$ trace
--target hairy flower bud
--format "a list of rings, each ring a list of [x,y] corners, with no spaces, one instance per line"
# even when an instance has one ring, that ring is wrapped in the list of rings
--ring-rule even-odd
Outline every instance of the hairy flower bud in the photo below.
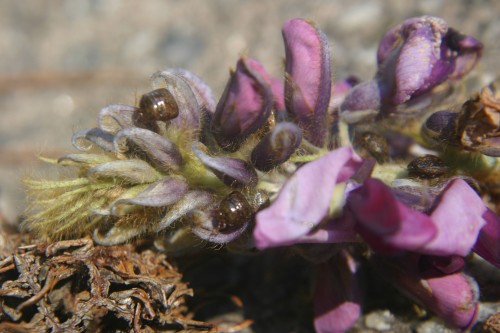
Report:
[[[251,156],[252,164],[259,170],[264,171],[268,171],[288,160],[298,147],[300,145],[302,138],[302,130],[292,123],[287,122],[283,122],[277,124],[257,145],[253,150]]]
[[[409,101],[430,91],[438,85],[449,79],[459,79],[469,72],[480,58],[483,46],[479,41],[470,36],[463,35],[448,26],[444,19],[428,16],[407,19],[399,25],[390,29],[383,37],[380,42],[377,57],[379,68],[376,78],[384,85],[383,103],[389,106],[396,106]]]
[[[274,102],[270,79],[268,75],[260,63],[251,58],[242,57],[239,60],[235,71],[231,73],[231,77],[217,106],[211,122],[211,127],[214,136],[218,143],[224,150],[231,151],[237,150],[243,141],[262,126],[270,116]]]
[[[323,146],[328,127],[326,118],[331,92],[331,75],[330,52],[327,38],[312,22],[302,19],[293,19],[288,21],[283,25],[282,32],[285,46],[286,60],[285,103],[292,118],[304,131],[305,138],[317,146]]]

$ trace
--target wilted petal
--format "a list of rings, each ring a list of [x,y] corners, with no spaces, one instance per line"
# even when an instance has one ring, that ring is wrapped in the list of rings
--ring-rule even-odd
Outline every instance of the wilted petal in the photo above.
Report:
[[[423,276],[418,269],[418,256],[406,256],[399,259],[385,259],[377,258],[377,266],[380,267],[380,272],[404,293],[433,312],[451,325],[463,329],[470,327],[474,323],[478,308],[478,301],[479,293],[477,284],[472,278],[460,272],[448,275],[442,274],[437,274],[430,276]]]
[[[259,170],[264,171],[268,171],[288,160],[290,157],[300,145],[302,138],[302,130],[294,124],[289,122],[283,122],[277,124],[271,131],[265,135],[253,150],[251,156],[251,160],[254,166]]]
[[[134,226],[124,225],[117,225],[108,230],[104,231],[98,230],[100,229],[95,229],[93,235],[93,240],[98,244],[106,246],[111,246],[124,243],[142,234],[146,231],[146,226],[140,226],[132,225]]]
[[[105,107],[99,113],[99,128],[104,131],[113,134],[115,134],[122,129],[125,128],[134,126],[133,119],[133,115],[137,108],[129,105],[112,104]]]
[[[316,160],[308,163],[298,169],[284,185],[271,206],[257,213],[256,219],[257,223],[254,233],[255,242],[258,248],[265,248],[296,243],[299,238],[307,234],[321,222],[328,214],[331,204],[331,200],[337,184],[348,180],[362,164],[362,160],[350,148],[346,147],[335,150]],[[343,200],[342,196],[337,200]]]
[[[433,211],[430,216],[437,228],[437,232],[436,237],[422,247],[418,252],[427,254],[444,256],[453,255],[465,256],[469,254],[476,241],[479,231],[486,222],[482,217],[486,210],[485,205],[482,200],[472,188],[463,180],[458,179],[450,183],[446,189],[441,194],[436,207]]]
[[[350,124],[353,124],[372,120],[379,114],[381,105],[381,88],[376,80],[372,80],[357,85],[349,92],[340,106],[339,109],[341,119]]]
[[[357,286],[356,275],[357,270],[355,261],[347,253],[343,252],[336,258],[332,259],[328,262],[320,264],[318,268],[315,286],[314,306],[315,312],[314,326],[317,333],[339,333],[344,332],[354,324],[361,314],[361,305],[360,307],[361,296]]]
[[[214,196],[210,193],[206,191],[198,190],[194,190],[192,191],[188,191],[181,199],[171,206],[156,228],[157,232],[161,231],[169,226],[176,221],[190,212],[196,210],[202,209],[206,209],[214,205],[215,201]]]
[[[132,198],[115,200],[109,209],[113,215],[121,215],[123,212],[123,206],[133,205],[137,206],[154,207],[158,207],[167,206],[179,201],[188,189],[188,185],[182,178],[166,177],[161,180],[151,185],[136,196]]]
[[[92,144],[96,145],[105,151],[111,152],[114,150],[113,141],[113,134],[105,131],[99,128],[91,128],[93,129],[82,130],[74,133],[71,139],[73,146],[77,149],[81,151],[88,151],[92,148]]]
[[[117,160],[98,165],[88,170],[87,175],[90,179],[115,179],[130,184],[139,184],[156,182],[160,176],[156,170],[147,163],[141,160],[131,159],[133,160]]]
[[[182,76],[186,73],[182,73],[177,70],[165,70],[154,73],[151,78],[152,84],[155,88],[166,88],[173,96],[179,109],[179,114],[176,118],[171,120],[169,126],[183,130],[192,131],[195,135],[200,129],[201,112],[194,90],[190,85],[188,80]]]
[[[251,165],[244,161],[236,158],[222,157],[212,157],[205,153],[201,150],[202,144],[193,144],[192,149],[197,158],[228,186],[237,187],[243,187],[248,186],[252,187],[256,185],[258,180],[257,174]]]
[[[348,197],[346,206],[350,213],[356,218],[357,223],[357,229],[361,235],[370,246],[377,251],[390,253],[394,251],[403,250],[417,250],[426,244],[435,236],[437,231],[432,220],[425,214],[409,208],[398,200],[389,188],[379,180],[371,178],[366,180],[361,187],[350,192]]]
[[[146,155],[152,164],[158,169],[165,172],[168,172],[172,170],[178,170],[183,162],[182,157],[177,146],[172,142],[160,135],[149,130],[135,127],[124,129],[116,134],[114,140],[115,150],[119,153],[124,154],[128,152],[134,152],[137,148]],[[131,143],[133,146],[129,147]]]
[[[480,231],[476,244],[474,246],[473,251],[495,266],[500,267],[500,218],[488,208],[483,215],[484,220],[485,219],[486,223]]]
[[[214,136],[221,147],[229,151],[233,151],[237,149],[243,140],[262,126],[270,116],[273,105],[273,96],[270,79],[268,75],[260,63],[253,59],[249,58],[240,58],[237,64],[236,71],[231,73],[231,77],[219,102],[212,120],[211,127]]]
[[[293,19],[288,21],[283,25],[282,32],[285,46],[286,60],[285,102],[288,110],[296,122],[304,131],[305,138],[317,146],[323,145],[328,127],[326,116],[331,93],[331,75],[330,52],[327,38],[312,22],[301,19]]]

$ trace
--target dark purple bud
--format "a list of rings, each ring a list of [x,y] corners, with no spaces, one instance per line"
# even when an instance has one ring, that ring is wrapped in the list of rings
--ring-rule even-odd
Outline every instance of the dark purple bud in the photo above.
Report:
[[[142,153],[146,155],[149,161],[159,170],[166,172],[173,170],[178,170],[183,162],[182,157],[177,146],[172,142],[160,135],[149,130],[135,127],[124,129],[116,134],[114,140],[115,150],[120,154],[125,154],[132,155],[138,152],[137,149]]]
[[[340,116],[344,121],[350,124],[353,124],[361,122],[372,121],[379,114],[381,106],[381,92],[379,84],[376,80],[372,80],[357,85],[348,93],[339,108]]]
[[[113,134],[102,130],[101,128],[91,128],[93,129],[82,130],[74,133],[71,139],[73,146],[77,149],[81,151],[89,151],[94,144],[105,151],[110,152],[114,151],[113,138]]]
[[[233,187],[253,187],[257,184],[258,178],[257,173],[251,165],[241,159],[225,157],[212,157],[202,151],[202,144],[193,144],[192,149],[197,158],[219,178],[227,185]]]
[[[473,251],[495,266],[500,267],[500,217],[488,209],[483,215],[484,220],[485,219],[486,223],[480,231],[477,241],[473,248]]]
[[[489,156],[500,157],[500,90],[497,86],[500,84],[499,80],[483,88],[480,93],[474,96],[464,103],[458,117],[458,135],[462,146],[467,150],[476,151]]]
[[[380,43],[378,53],[379,70],[376,78],[381,81],[386,91],[383,97],[385,104],[395,106],[405,103],[414,98],[429,92],[435,87],[449,79],[459,79],[470,71],[481,56],[482,46],[480,42],[469,36],[462,35],[453,29],[449,28],[446,22],[440,18],[428,16],[424,16],[417,18],[411,18],[399,25],[390,29],[383,37]]]
[[[264,171],[268,171],[288,160],[290,157],[300,145],[302,138],[302,130],[293,123],[285,122],[277,124],[257,145],[253,150],[251,156],[251,160],[254,166],[259,170]]]
[[[288,110],[294,120],[304,131],[305,138],[317,146],[323,146],[325,140],[328,127],[326,120],[327,111],[331,93],[331,74],[330,51],[327,38],[312,22],[301,19],[293,19],[288,21],[283,25],[282,32],[285,46],[286,60],[285,102]]]
[[[222,199],[217,207],[209,212],[205,211],[197,210],[190,213],[190,219],[192,222],[192,232],[202,239],[215,243],[227,243],[233,240],[242,234],[247,228],[252,220],[254,212],[253,209],[241,192],[234,191]]]
[[[113,202],[110,208],[111,215],[123,215],[126,211],[127,206],[134,206],[157,207],[167,206],[179,201],[188,189],[188,184],[183,179],[174,177],[166,177],[161,180],[151,185],[141,192],[136,197],[125,199],[120,199]]]
[[[222,148],[229,151],[235,151],[248,136],[260,128],[267,120],[271,113],[274,102],[270,79],[268,75],[260,63],[251,58],[241,57],[237,64],[236,71],[231,72],[231,77],[217,106],[211,123],[211,127],[214,137]]]
[[[436,144],[452,145],[457,146],[459,145],[457,133],[457,126],[458,112],[442,111],[438,111],[429,116],[422,127],[422,135],[429,143]]]
[[[164,88],[168,90],[173,97],[179,109],[179,115],[175,118],[171,120],[169,126],[172,126],[184,131],[190,131],[197,134],[200,129],[200,117],[201,119],[200,107],[193,89],[185,78],[178,72],[174,70],[163,70],[165,71],[156,72],[151,79],[152,83],[155,88]]]
[[[105,107],[99,112],[99,128],[104,131],[113,134],[115,134],[122,129],[134,126],[133,115],[137,108],[129,105],[112,104]]]

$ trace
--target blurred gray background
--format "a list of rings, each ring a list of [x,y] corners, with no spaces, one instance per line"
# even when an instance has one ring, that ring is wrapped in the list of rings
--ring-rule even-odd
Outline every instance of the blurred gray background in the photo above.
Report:
[[[1,0],[0,5],[0,213],[13,221],[25,205],[20,178],[27,174],[42,175],[46,169],[37,159],[37,155],[56,157],[71,151],[70,138],[74,131],[95,126],[97,112],[101,107],[111,103],[135,104],[139,97],[149,90],[149,77],[153,72],[170,67],[184,67],[198,74],[213,88],[215,97],[219,97],[228,76],[228,69],[235,64],[239,54],[248,54],[260,60],[273,75],[282,74],[283,49],[280,30],[283,22],[289,18],[300,17],[313,19],[328,36],[332,49],[335,78],[353,74],[368,80],[375,72],[375,54],[379,38],[387,28],[409,17],[427,14],[444,17],[451,26],[482,40],[486,46],[484,57],[477,71],[491,79],[499,73],[500,1],[438,0],[407,1],[393,0],[363,1],[359,0],[333,1],[274,0],[270,1],[230,0],[156,0],[152,1],[100,0],[57,0],[35,1]]]

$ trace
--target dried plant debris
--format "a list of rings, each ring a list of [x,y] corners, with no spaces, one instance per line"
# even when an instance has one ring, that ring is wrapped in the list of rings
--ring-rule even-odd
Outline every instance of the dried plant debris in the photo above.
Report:
[[[193,295],[192,290],[181,280],[182,276],[168,261],[166,255],[155,252],[143,245],[97,246],[88,238],[44,244],[20,246],[13,254],[0,259],[0,332],[177,332],[208,332],[215,329],[211,324],[192,320],[186,305],[186,298]]]

